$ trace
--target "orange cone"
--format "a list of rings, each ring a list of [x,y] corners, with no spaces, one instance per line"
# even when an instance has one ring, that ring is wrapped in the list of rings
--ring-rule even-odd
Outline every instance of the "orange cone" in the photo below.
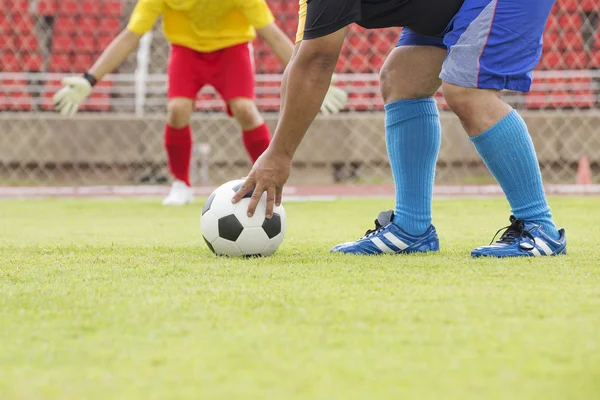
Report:
[[[588,185],[592,183],[592,173],[589,160],[587,156],[582,156],[578,164],[577,174],[576,179],[576,183],[579,185]]]

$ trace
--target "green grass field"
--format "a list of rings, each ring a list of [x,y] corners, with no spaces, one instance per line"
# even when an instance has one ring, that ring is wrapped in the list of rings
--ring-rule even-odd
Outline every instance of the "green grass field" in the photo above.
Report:
[[[435,202],[435,223],[440,233],[442,250],[439,254],[368,258],[327,254],[330,246],[362,235],[380,210],[390,208],[391,200],[350,200],[327,203],[287,203],[288,233],[281,250],[272,258],[235,260],[214,257],[203,244],[199,229],[200,203],[188,208],[168,209],[151,200],[44,200],[0,201],[0,399],[512,399],[597,399],[600,392],[600,198],[552,198],[556,220],[567,228],[569,256],[516,260],[470,259],[471,248],[488,242],[497,229],[508,224],[508,208],[503,200],[448,200]]]

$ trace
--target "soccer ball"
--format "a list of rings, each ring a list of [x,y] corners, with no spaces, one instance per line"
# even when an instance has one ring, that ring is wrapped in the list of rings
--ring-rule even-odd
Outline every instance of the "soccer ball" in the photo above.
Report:
[[[274,253],[283,241],[286,228],[286,218],[283,206],[275,207],[272,219],[265,219],[266,205],[266,196],[263,195],[252,218],[247,216],[247,210],[250,200],[251,192],[236,204],[232,204],[231,199],[244,182],[243,180],[235,180],[224,184],[215,190],[208,198],[202,210],[201,225],[202,234],[207,245],[212,252],[218,255],[223,255],[235,257],[240,256],[268,256]]]

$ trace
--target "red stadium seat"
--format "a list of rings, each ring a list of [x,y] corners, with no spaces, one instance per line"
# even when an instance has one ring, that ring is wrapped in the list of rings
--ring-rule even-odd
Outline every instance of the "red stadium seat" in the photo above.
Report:
[[[79,14],[79,5],[77,0],[59,0],[57,4],[57,14],[65,16],[75,16]]]
[[[0,35],[0,51],[17,51],[18,45],[17,47],[17,43],[16,36],[10,35]]]
[[[13,31],[17,33],[24,34],[29,34],[34,32],[35,27],[35,23],[33,19],[30,15],[20,15],[13,17],[12,24]]]
[[[94,57],[90,54],[75,54],[72,59],[73,62],[72,67],[74,71],[81,72],[88,70],[92,65],[94,61]]]
[[[22,60],[22,66],[24,71],[31,72],[39,72],[43,69],[43,65],[44,61],[43,57],[40,53],[36,52],[29,52],[31,53],[26,53],[21,56]]]
[[[567,69],[586,69],[589,63],[590,57],[588,53],[584,51],[571,51],[565,53],[564,58],[564,62]]]
[[[39,0],[38,5],[38,13],[43,16],[52,16],[56,14],[58,9],[58,7],[57,0]]]
[[[37,36],[33,34],[27,34],[16,38],[16,44],[18,49],[22,52],[36,52],[39,48]]]
[[[8,51],[10,52],[0,52],[0,64],[2,67],[2,72],[20,72],[22,65],[20,57],[15,53]]]
[[[69,72],[71,69],[71,60],[68,54],[52,54],[50,58],[48,69],[49,72],[56,73]]]
[[[557,70],[564,69],[563,54],[559,51],[549,51],[544,53],[539,64],[539,69],[559,69]]]
[[[91,36],[77,36],[75,39],[75,44],[74,48],[76,53],[84,53],[88,54],[96,52],[96,43],[95,39]]]
[[[577,14],[563,14],[558,17],[559,26],[562,31],[579,31],[582,26],[582,19],[581,15]]]
[[[584,40],[581,32],[577,31],[578,32],[565,32],[561,35],[559,39],[558,46],[559,50],[567,50],[571,51],[574,50],[578,51],[584,49]]]
[[[594,52],[590,52],[590,58],[588,62],[588,68],[595,69],[600,69],[600,51],[592,51]]]
[[[589,13],[596,12],[600,11],[598,9],[599,5],[598,0],[580,0],[579,9],[584,12]]]
[[[120,17],[122,14],[122,5],[120,0],[104,0],[101,4],[101,15],[106,16]]]
[[[0,110],[7,111],[7,110],[14,111],[28,111],[32,109],[31,97],[26,80],[13,79],[11,80],[4,80],[0,81]]]
[[[99,20],[94,16],[84,16],[77,19],[77,25],[80,33],[89,36],[94,36],[98,33],[99,25]]]
[[[12,23],[9,17],[1,15],[0,16],[0,35],[12,35],[13,32]]]
[[[559,31],[560,27],[558,23],[558,19],[555,14],[551,14],[548,19],[545,29],[547,31]]]
[[[560,36],[558,32],[554,31],[547,31],[544,33],[543,40],[543,49],[545,52],[551,50],[556,50],[558,47],[558,43],[560,39]]]
[[[82,0],[80,6],[80,11],[82,15],[95,16],[96,16],[100,15],[101,11],[101,1],[99,0]]]
[[[65,35],[55,36],[52,39],[52,53],[67,53],[72,51],[74,47],[73,37]]]
[[[69,35],[75,34],[78,29],[76,18],[72,16],[60,16],[56,18],[54,25],[54,36]]]
[[[113,36],[119,33],[121,29],[121,22],[120,18],[109,17],[111,18],[102,18],[99,22],[99,29],[100,34],[113,35]]]
[[[25,14],[29,12],[29,0],[4,0],[6,4],[6,10],[10,11],[13,15],[21,15]]]

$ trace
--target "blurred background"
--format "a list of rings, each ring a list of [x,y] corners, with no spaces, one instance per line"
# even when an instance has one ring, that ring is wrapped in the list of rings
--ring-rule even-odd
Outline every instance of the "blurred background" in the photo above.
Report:
[[[63,186],[165,184],[169,179],[162,142],[166,100],[166,67],[169,49],[158,24],[124,65],[98,85],[76,118],[64,119],[53,111],[51,97],[60,87],[60,79],[66,75],[83,73],[126,23],[136,0],[0,0],[0,186]],[[535,82],[530,93],[505,93],[506,100],[522,112],[530,127],[546,183],[577,183],[579,167],[579,183],[591,183],[600,170],[600,0],[557,0],[544,35],[544,54],[535,74]],[[382,184],[392,183],[385,145],[383,105],[378,86],[378,70],[399,37],[400,29],[368,31],[353,25],[337,67],[339,84],[351,94],[347,109],[341,115],[317,118],[295,158],[291,182],[295,184],[326,185],[335,183]],[[197,99],[197,111],[192,124],[195,142],[192,177],[195,185],[213,185],[245,175],[250,167],[235,122],[226,116],[223,103],[211,88],[205,88]],[[436,182],[447,186],[494,183],[457,120],[447,109],[442,94],[437,97],[442,112],[443,142],[438,163]],[[258,103],[272,129],[276,125],[282,65],[263,42],[254,41]],[[280,26],[291,38],[296,34],[298,3],[294,0],[267,0]]]

